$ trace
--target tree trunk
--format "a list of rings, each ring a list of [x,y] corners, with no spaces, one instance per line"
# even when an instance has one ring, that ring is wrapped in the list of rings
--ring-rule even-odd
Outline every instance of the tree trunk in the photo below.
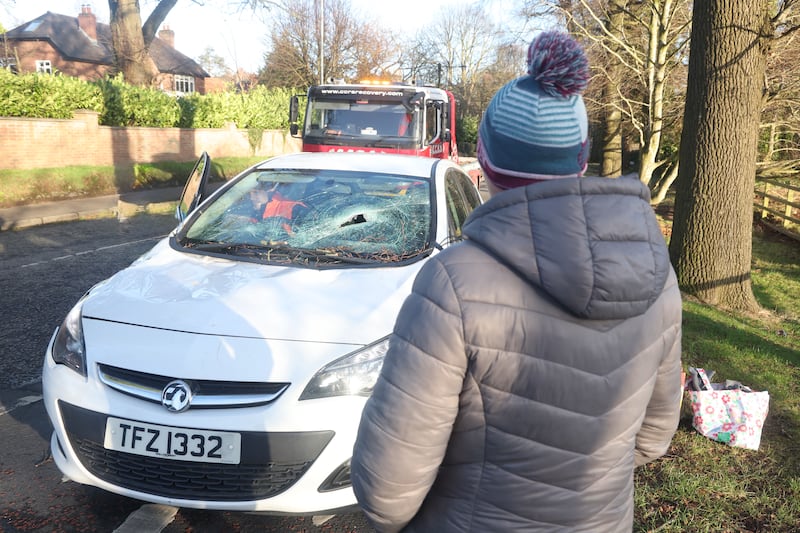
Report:
[[[149,53],[149,46],[145,44],[143,33],[138,0],[108,0],[110,12],[110,24],[112,40],[112,46],[114,50],[116,65],[127,83],[140,86],[151,86],[159,72]]]
[[[775,151],[777,134],[777,128],[775,122],[769,124],[769,133],[767,150],[765,155],[763,161],[767,162],[772,161],[775,155]]]
[[[668,34],[673,14],[673,0],[665,0],[652,3],[649,30],[649,37],[647,66],[648,82],[647,86],[649,91],[647,111],[648,115],[648,127],[644,137],[644,145],[641,151],[639,174],[640,181],[652,187],[653,174],[665,161],[658,162],[658,158],[661,148],[664,125],[664,102],[666,87],[666,79],[669,59],[668,53],[671,49],[668,43],[669,38]]]
[[[622,153],[622,135],[621,131],[622,121],[622,115],[618,106],[612,105],[619,102],[618,88],[612,85],[612,80],[608,80],[609,84],[604,92],[607,104],[612,104],[605,108],[604,117],[604,121],[601,170],[600,175],[606,177],[619,177],[622,173],[622,166],[623,162]]]
[[[610,54],[607,69],[607,78],[604,90],[604,97],[605,105],[603,118],[604,122],[601,171],[599,175],[609,177],[619,177],[622,173],[623,160],[622,155],[622,120],[620,86],[620,79],[622,75],[622,68],[615,54]],[[625,18],[626,0],[612,0],[609,5],[609,17],[607,23],[608,32],[617,39],[624,40],[624,35],[623,27]],[[613,41],[610,45],[614,51],[618,53],[620,47]]]
[[[675,181],[677,177],[679,166],[678,162],[666,163],[668,170],[664,172],[664,176],[659,180],[654,189],[651,199],[651,205],[659,205],[666,197],[670,188]]]
[[[694,3],[686,105],[681,142],[679,174],[676,183],[675,213],[669,251],[682,289],[713,305],[740,310],[756,310],[758,306],[753,295],[750,276],[752,252],[753,195],[755,180],[758,131],[767,51],[772,33],[769,12],[770,0],[710,0]]]

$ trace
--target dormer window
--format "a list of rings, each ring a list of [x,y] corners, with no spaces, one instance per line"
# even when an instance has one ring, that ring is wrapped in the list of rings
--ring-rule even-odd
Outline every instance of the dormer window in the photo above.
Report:
[[[39,73],[52,74],[52,66],[50,60],[36,60],[36,72]]]

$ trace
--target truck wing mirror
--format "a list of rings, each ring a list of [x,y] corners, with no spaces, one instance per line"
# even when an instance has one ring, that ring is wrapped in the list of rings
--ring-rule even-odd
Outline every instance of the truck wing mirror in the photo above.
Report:
[[[293,137],[298,135],[299,129],[298,125],[296,123],[292,123],[291,125],[290,123],[290,133]]]
[[[404,106],[409,112],[413,112],[415,107],[420,107],[423,103],[425,94],[422,92],[418,92],[403,101]]]
[[[293,96],[290,98],[289,121],[291,123],[296,123],[298,119],[299,113],[299,102],[297,96]]]

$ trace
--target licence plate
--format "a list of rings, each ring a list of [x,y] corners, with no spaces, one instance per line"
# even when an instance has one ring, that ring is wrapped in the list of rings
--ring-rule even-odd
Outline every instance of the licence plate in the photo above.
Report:
[[[146,456],[188,461],[236,464],[240,463],[241,443],[241,434],[233,432],[211,431],[149,424],[111,417],[108,417],[105,431],[104,448],[106,449]]]

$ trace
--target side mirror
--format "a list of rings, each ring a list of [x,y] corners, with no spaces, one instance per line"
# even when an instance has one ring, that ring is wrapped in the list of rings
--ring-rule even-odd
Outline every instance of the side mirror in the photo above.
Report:
[[[299,127],[296,123],[292,123],[291,125],[290,123],[290,133],[293,137],[297,136],[299,131]]]
[[[293,96],[290,98],[289,119],[289,123],[296,123],[298,119],[299,113],[299,101],[297,96]]]
[[[412,96],[404,100],[403,103],[404,107],[410,112],[412,112],[417,108],[423,105],[425,93],[421,92],[417,92]]]
[[[445,129],[442,136],[444,142],[450,142],[451,140],[451,132],[449,129]]]

